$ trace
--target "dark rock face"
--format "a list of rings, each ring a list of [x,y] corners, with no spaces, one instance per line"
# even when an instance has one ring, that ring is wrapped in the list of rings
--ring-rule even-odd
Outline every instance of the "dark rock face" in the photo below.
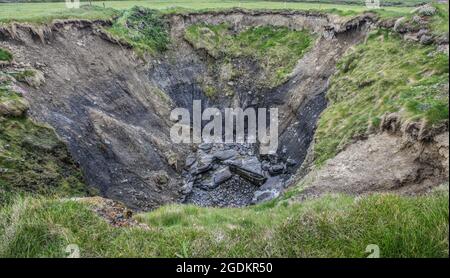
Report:
[[[127,51],[121,52],[120,48],[92,35],[90,29],[69,29],[62,33],[55,33],[49,45],[43,45],[26,32],[20,32],[22,43],[12,42],[16,50],[15,57],[19,60],[25,60],[31,64],[45,64],[42,70],[47,77],[45,83],[36,88],[24,87],[24,96],[30,103],[30,115],[39,121],[49,123],[66,143],[74,159],[79,163],[88,184],[99,189],[103,196],[122,201],[132,209],[148,210],[169,202],[176,202],[180,197],[178,191],[181,185],[177,171],[177,160],[184,153],[181,147],[171,146],[168,131],[169,104],[160,95],[145,74],[142,67],[132,62],[131,52]],[[163,183],[154,176],[161,176],[162,171],[168,180]]]

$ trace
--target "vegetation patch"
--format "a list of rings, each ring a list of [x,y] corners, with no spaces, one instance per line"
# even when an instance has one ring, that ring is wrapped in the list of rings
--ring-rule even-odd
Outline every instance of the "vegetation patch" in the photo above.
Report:
[[[0,48],[0,62],[4,61],[5,62],[11,62],[13,58],[12,54],[8,51],[6,49]]]
[[[106,30],[112,34],[112,35],[124,40],[137,50],[143,52],[147,51],[154,54],[166,50],[170,40],[168,30],[168,24],[163,19],[160,13],[155,10],[135,6],[129,10],[123,11],[120,16],[116,19],[111,27]]]
[[[449,64],[449,58],[447,54],[437,51],[435,46],[425,46],[401,39],[398,35],[383,30],[379,30],[372,33],[366,43],[360,45],[351,50],[338,64],[336,74],[332,77],[327,97],[330,104],[320,117],[315,137],[315,147],[316,163],[320,165],[333,156],[354,138],[365,135],[379,126],[382,117],[387,113],[398,112],[404,121],[421,121],[430,126],[437,125],[448,120],[449,114],[448,100]]]
[[[283,257],[287,256],[310,257],[368,257],[365,251],[368,244],[379,245],[381,257],[448,257],[448,219],[449,197],[447,188],[425,196],[407,197],[391,195],[379,195],[357,198],[345,196],[327,196],[301,203],[272,201],[261,205],[245,208],[202,208],[191,205],[169,205],[148,213],[138,215],[136,219],[148,225],[149,229],[139,228],[115,228],[96,215],[85,204],[74,201],[36,198],[18,198],[10,204],[0,208],[0,257],[62,257],[67,244],[78,244],[81,257]]]
[[[444,35],[446,34],[448,38],[449,28],[449,5],[447,4],[435,4],[432,6],[436,8],[436,14],[431,17],[430,21],[430,25],[431,29],[435,34],[440,35]]]
[[[267,84],[271,86],[275,86],[280,84],[285,81],[299,59],[309,50],[313,43],[313,36],[307,31],[297,31],[284,27],[267,26],[253,27],[238,33],[233,33],[229,25],[225,24],[214,25],[200,24],[188,26],[185,35],[185,39],[191,43],[196,49],[205,49],[213,58],[226,60],[251,58],[259,63],[267,78]]]
[[[35,123],[27,117],[24,112],[28,107],[20,95],[10,90],[6,83],[0,83],[0,195],[0,205],[7,203],[12,198],[18,194],[36,194],[65,196],[80,195],[86,195],[88,192],[79,169],[72,160],[63,142],[58,139],[55,133],[51,128]]]

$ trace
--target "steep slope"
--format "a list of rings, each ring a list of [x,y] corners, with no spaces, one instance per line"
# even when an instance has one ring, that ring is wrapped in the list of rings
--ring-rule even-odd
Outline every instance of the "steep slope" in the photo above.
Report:
[[[81,166],[87,183],[99,189],[102,195],[124,202],[133,208],[150,209],[165,203],[181,201],[190,192],[182,191],[182,167],[190,146],[172,144],[169,137],[169,111],[175,107],[191,107],[194,99],[201,99],[205,106],[245,108],[251,106],[280,107],[281,137],[280,155],[273,163],[284,163],[288,160],[296,161],[286,174],[284,180],[301,165],[311,140],[318,115],[325,106],[324,93],[328,77],[332,74],[335,63],[345,50],[362,39],[371,17],[363,16],[341,24],[338,17],[306,12],[252,12],[239,10],[206,14],[170,15],[160,19],[145,9],[135,8],[131,14],[124,14],[123,21],[130,30],[146,24],[153,28],[157,24],[162,31],[159,35],[164,36],[164,28],[168,28],[171,42],[166,53],[140,59],[129,47],[140,47],[132,39],[146,43],[145,37],[127,36],[117,39],[122,32],[120,19],[109,29],[107,21],[60,21],[47,26],[12,25],[2,29],[2,44],[10,48],[17,62],[46,77],[40,84],[33,86],[21,85],[25,98],[30,102],[30,115],[35,119],[50,124],[67,144],[74,158]],[[227,24],[225,32],[238,35],[237,40],[247,40],[248,47],[257,47],[250,44],[251,40],[261,40],[266,32],[281,32],[281,28],[294,35],[303,32],[310,46],[298,55],[299,62],[289,61],[290,66],[282,70],[246,53],[236,54],[230,63],[226,64],[226,56],[214,57],[201,51],[193,41],[185,40],[186,28],[199,24]],[[218,69],[228,66],[239,72],[227,79]],[[290,55],[277,57],[279,66],[289,60]],[[266,82],[275,70],[280,71],[276,80]],[[277,50],[277,44],[264,46],[268,50]],[[229,195],[231,191],[225,191],[218,197]],[[155,36],[150,27],[148,37]],[[211,90],[219,92],[214,97]],[[255,27],[263,25],[266,30]],[[235,188],[232,194],[241,191]],[[292,150],[287,156],[286,149]]]

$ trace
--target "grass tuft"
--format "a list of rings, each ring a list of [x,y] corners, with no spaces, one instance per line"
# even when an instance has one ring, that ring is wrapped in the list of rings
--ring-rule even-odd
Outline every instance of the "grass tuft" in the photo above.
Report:
[[[0,61],[9,62],[11,62],[13,58],[13,55],[8,51],[6,49],[0,48]]]

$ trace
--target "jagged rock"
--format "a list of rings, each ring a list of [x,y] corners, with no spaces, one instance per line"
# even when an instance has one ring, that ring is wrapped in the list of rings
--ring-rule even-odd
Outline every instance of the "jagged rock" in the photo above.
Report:
[[[436,14],[436,8],[429,4],[428,4],[421,6],[417,8],[413,11],[422,16],[431,16],[435,14]]]
[[[267,171],[268,171],[270,167],[270,163],[267,161],[263,161],[261,166],[262,170]]]
[[[185,163],[185,167],[187,168],[192,166],[196,161],[196,157],[192,154],[191,154],[186,158]]]
[[[198,145],[198,149],[202,150],[207,151],[211,150],[212,146],[212,144],[208,143],[203,143]]]
[[[256,191],[252,200],[252,203],[255,204],[268,201],[273,199],[279,196],[279,192],[275,190],[269,190],[265,191]]]
[[[237,174],[255,184],[262,184],[266,179],[262,172],[261,163],[255,156],[253,158],[238,160],[231,161],[229,164],[231,171]]]
[[[217,186],[214,182],[213,176],[208,178],[200,181],[196,186],[204,190],[208,191],[213,189],[217,187]]]
[[[191,167],[191,174],[196,175],[209,171],[212,167],[213,159],[214,161],[213,156],[209,155],[203,155],[198,158],[198,159]]]
[[[433,37],[429,35],[422,35],[420,38],[420,43],[424,45],[428,45],[433,43]]]
[[[12,99],[0,102],[0,116],[4,116],[19,117],[24,115],[28,109],[29,108],[29,104],[25,99],[21,98],[15,98],[17,99]]]
[[[230,171],[228,166],[217,171],[210,176],[200,181],[197,185],[200,188],[204,190],[211,190],[217,187],[228,180],[232,177],[232,173]]]
[[[189,181],[191,182],[188,182],[181,187],[181,192],[184,194],[188,194],[192,192],[194,182],[193,181]]]
[[[226,167],[214,173],[213,180],[214,178],[214,183],[215,185],[219,185],[226,181],[232,177],[232,173],[230,171],[229,167]]]
[[[214,158],[215,158],[222,161],[230,159],[234,159],[238,154],[238,153],[236,150],[232,149],[228,150],[224,150],[218,151],[212,154]]]
[[[290,158],[286,160],[286,164],[289,166],[293,166],[297,165],[298,162],[296,160],[292,159],[291,160]]]
[[[269,170],[268,170],[271,175],[277,175],[281,174],[284,170],[285,168],[283,164],[278,164],[270,166]]]
[[[406,18],[405,17],[401,17],[395,21],[394,28],[393,26],[394,31],[401,33],[405,33],[407,31],[405,27]]]

